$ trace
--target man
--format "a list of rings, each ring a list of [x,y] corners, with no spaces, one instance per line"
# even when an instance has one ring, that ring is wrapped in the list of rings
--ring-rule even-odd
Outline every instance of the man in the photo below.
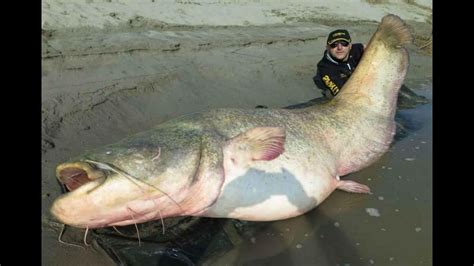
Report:
[[[343,85],[349,78],[358,64],[364,51],[365,45],[358,43],[351,44],[351,38],[348,31],[344,29],[338,29],[329,33],[327,40],[326,50],[323,57],[317,65],[317,72],[313,79],[317,87],[322,90],[323,95],[327,98],[332,98],[339,93]]]
[[[364,51],[365,45],[358,43],[352,44],[350,36],[347,30],[343,29],[340,29],[333,31],[328,35],[326,49],[322,58],[317,65],[317,72],[313,79],[317,87],[322,90],[323,98],[316,98],[304,103],[284,107],[288,109],[293,109],[307,107],[319,102],[324,102],[338,94],[343,85],[350,77],[361,58]],[[265,106],[259,105],[255,108],[268,108]]]
[[[331,99],[339,93],[342,87],[356,68],[367,46],[360,43],[351,44],[351,38],[347,30],[343,29],[338,29],[328,34],[326,49],[323,58],[318,62],[316,75],[312,78],[317,87],[322,90],[323,97],[319,100],[323,100]],[[407,87],[403,83],[398,94],[397,106],[405,108],[411,108],[420,103],[424,104],[430,102],[427,98],[417,94]],[[316,98],[307,103],[310,104],[316,100]]]

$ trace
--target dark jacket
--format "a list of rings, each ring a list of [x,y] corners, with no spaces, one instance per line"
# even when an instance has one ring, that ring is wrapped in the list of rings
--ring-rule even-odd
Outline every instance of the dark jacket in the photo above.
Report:
[[[317,65],[317,70],[316,75],[312,78],[317,87],[322,90],[323,96],[331,98],[336,95],[337,95],[344,84],[349,78],[358,64],[361,58],[364,51],[363,44],[359,43],[354,43],[349,53],[349,59],[345,62],[338,62],[329,55],[327,51],[324,52],[324,55]]]

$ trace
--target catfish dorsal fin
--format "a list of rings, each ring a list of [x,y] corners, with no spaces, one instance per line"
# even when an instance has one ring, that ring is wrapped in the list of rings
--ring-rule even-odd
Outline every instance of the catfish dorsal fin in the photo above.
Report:
[[[251,129],[236,136],[229,140],[228,141],[225,149],[228,157],[233,163],[242,167],[246,166],[249,162],[256,160],[272,160],[276,158],[284,152],[284,145],[286,137],[285,129],[281,127],[257,127]]]

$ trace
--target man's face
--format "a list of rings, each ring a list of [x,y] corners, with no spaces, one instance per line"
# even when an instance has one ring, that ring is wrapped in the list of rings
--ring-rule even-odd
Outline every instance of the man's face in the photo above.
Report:
[[[352,44],[344,41],[337,41],[328,46],[327,44],[327,49],[333,58],[335,58],[339,60],[346,61],[348,58],[349,52],[352,46]]]

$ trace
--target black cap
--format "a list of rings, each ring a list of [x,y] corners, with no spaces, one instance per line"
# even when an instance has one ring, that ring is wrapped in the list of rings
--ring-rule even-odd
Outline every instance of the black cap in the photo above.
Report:
[[[328,35],[327,44],[329,45],[337,41],[345,41],[349,43],[351,42],[351,39],[348,31],[344,29],[338,29],[334,31],[333,31]]]

